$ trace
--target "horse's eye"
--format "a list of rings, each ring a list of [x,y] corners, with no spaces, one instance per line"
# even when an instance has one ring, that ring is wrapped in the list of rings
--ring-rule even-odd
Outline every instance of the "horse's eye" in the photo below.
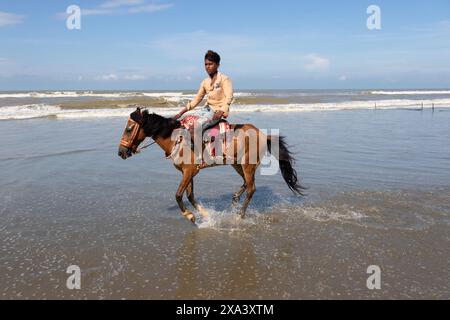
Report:
[[[128,132],[131,132],[133,130],[134,126],[134,124],[131,125],[126,128],[127,133]]]

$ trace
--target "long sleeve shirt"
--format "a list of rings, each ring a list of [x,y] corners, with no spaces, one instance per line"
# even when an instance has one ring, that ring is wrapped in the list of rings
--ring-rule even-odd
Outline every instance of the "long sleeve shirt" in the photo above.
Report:
[[[202,81],[198,92],[196,96],[193,100],[188,103],[187,108],[189,110],[191,110],[198,106],[207,94],[207,103],[215,112],[220,111],[224,111],[224,117],[228,117],[231,104],[233,100],[233,88],[231,79],[225,75],[219,72],[214,83],[212,83],[212,79],[209,77]]]

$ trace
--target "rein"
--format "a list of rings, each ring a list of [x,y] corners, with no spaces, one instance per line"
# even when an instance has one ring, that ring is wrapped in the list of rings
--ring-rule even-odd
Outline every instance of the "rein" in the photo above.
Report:
[[[138,149],[136,152],[137,153],[139,153],[144,149],[148,148],[153,145],[156,144],[156,141],[155,141],[151,143],[149,143],[139,148]]]

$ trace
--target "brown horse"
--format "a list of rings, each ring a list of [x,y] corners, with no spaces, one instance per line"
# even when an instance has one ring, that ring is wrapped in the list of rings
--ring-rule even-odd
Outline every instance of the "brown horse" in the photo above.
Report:
[[[209,166],[197,161],[198,157],[191,145],[190,139],[177,138],[176,132],[184,134],[189,130],[183,130],[180,121],[143,111],[139,108],[131,114],[121,140],[118,155],[124,160],[139,152],[139,147],[146,137],[151,137],[165,152],[167,157],[171,157],[174,161],[174,166],[182,173],[183,177],[176,194],[176,200],[184,217],[195,223],[195,215],[187,209],[183,201],[183,196],[186,191],[188,200],[200,213],[204,217],[208,216],[207,212],[196,201],[194,195],[194,177],[204,168],[218,165],[214,163]],[[239,191],[233,195],[233,205],[237,205],[242,194],[246,191],[246,198],[240,210],[241,218],[245,217],[246,210],[256,190],[255,183],[255,173],[261,161],[267,150],[275,156],[273,145],[278,144],[278,154],[279,167],[283,177],[289,188],[298,195],[302,195],[303,187],[299,185],[296,171],[293,167],[294,159],[286,144],[284,137],[272,136],[267,136],[251,124],[229,125],[233,135],[226,152],[227,158],[226,164],[232,166],[242,178],[244,182]],[[185,142],[184,147],[181,148],[180,140]]]

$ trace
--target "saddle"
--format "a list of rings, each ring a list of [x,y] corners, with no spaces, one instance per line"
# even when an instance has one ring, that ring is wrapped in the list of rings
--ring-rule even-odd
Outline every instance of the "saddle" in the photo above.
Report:
[[[219,123],[213,126],[208,128],[202,132],[203,142],[202,150],[208,150],[208,153],[211,159],[215,160],[215,162],[219,162],[226,158],[226,152],[228,144],[228,139],[231,135],[227,134],[231,132],[231,126],[228,121],[222,119]],[[189,115],[181,120],[181,126],[188,130],[194,126],[195,121],[197,121],[198,117],[194,115]]]

